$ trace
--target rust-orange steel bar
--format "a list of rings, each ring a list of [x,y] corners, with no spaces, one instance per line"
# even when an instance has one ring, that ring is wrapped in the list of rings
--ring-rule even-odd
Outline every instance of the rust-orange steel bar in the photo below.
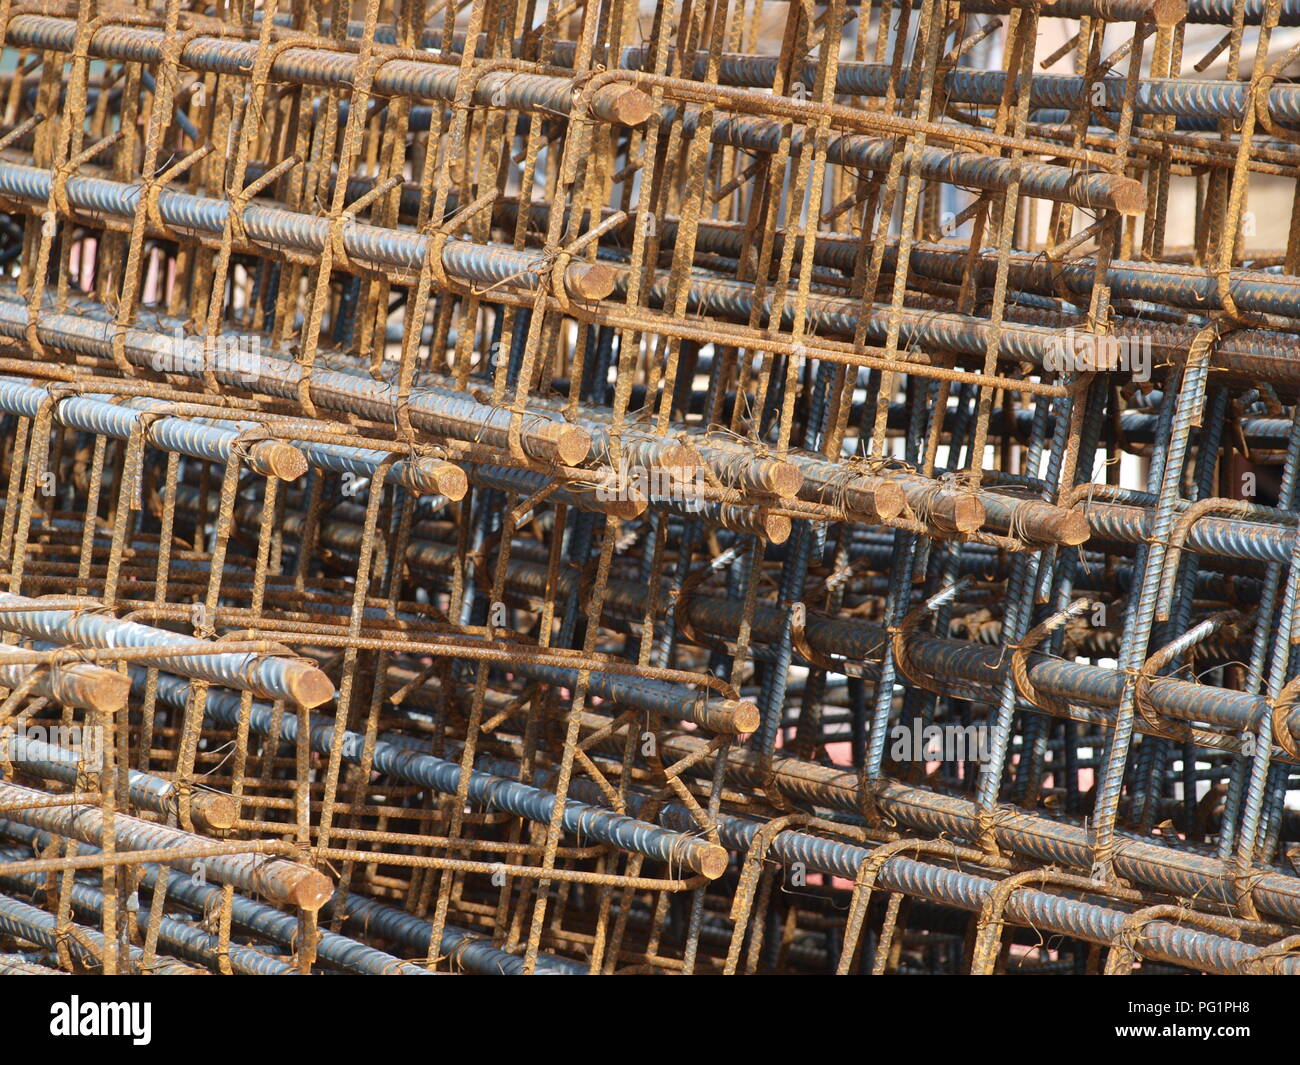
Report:
[[[1300,928],[1300,657],[1300,98],[1294,85],[1294,0],[1039,0],[437,2],[57,0],[0,7],[0,950],[0,972],[388,974],[1296,972]]]

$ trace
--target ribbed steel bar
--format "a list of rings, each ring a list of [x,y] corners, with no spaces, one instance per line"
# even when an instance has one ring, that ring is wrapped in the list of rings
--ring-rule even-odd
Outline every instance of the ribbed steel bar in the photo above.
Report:
[[[0,9],[0,575],[0,830],[19,846],[0,855],[2,968],[388,974],[1293,972],[1300,929],[1300,684],[1295,637],[1300,276],[1292,0],[927,0],[553,5],[481,0],[437,8],[406,4],[72,4]]]
[[[225,652],[218,650],[220,644],[203,644],[174,632],[75,609],[48,609],[37,599],[0,592],[0,629],[30,638],[58,644],[108,649],[191,648],[190,653],[165,655],[143,659],[147,664],[180,672],[185,675],[271,697],[288,699],[307,707],[322,705],[334,696],[334,685],[316,665],[288,655]]]
[[[441,266],[447,276],[463,283],[487,287],[505,285],[529,291],[543,284],[536,255],[508,247],[482,247],[463,240],[446,240],[440,247]],[[254,201],[241,210],[238,218],[243,238],[271,252],[319,255],[333,239],[328,219]],[[376,269],[416,276],[429,255],[431,237],[411,231],[382,228],[362,222],[350,222],[338,237],[348,261]],[[167,229],[220,238],[234,209],[229,201],[164,188],[154,201],[158,220]],[[144,192],[138,185],[101,178],[73,177],[60,185],[61,193],[71,209],[128,220],[135,216]],[[0,199],[43,206],[50,200],[55,178],[46,170],[7,162],[0,164]],[[611,269],[600,264],[574,263],[569,265],[560,279],[565,292],[578,299],[597,299],[609,293],[612,284]]]
[[[76,785],[82,774],[96,772],[101,768],[102,750],[95,750],[93,745],[76,750],[49,743],[28,732],[10,740],[6,753],[9,760],[30,776],[61,781],[70,786]],[[132,806],[170,817],[176,814],[179,789],[174,781],[135,770],[127,770],[128,799]],[[205,831],[229,831],[238,817],[238,806],[230,797],[208,791],[200,791],[191,797],[191,814]]]
[[[199,871],[217,881],[230,884],[245,891],[264,894],[272,900],[315,911],[327,900],[333,888],[328,877],[309,867],[282,859],[252,853],[178,857],[172,864],[192,873]],[[39,805],[43,792],[6,782],[0,784],[0,793],[9,819],[98,846],[105,827],[102,809],[82,804],[53,807]],[[117,813],[111,824],[116,847],[122,850],[174,850],[182,852],[202,845],[202,837]]]
[[[38,386],[10,379],[0,379],[0,411],[33,419],[48,405],[58,423],[85,432],[127,441],[138,428],[145,432],[151,444],[157,448],[211,461],[228,462],[235,450],[244,446],[239,432],[171,417],[146,418],[142,412],[110,402],[107,397],[57,396]],[[249,467],[260,474],[292,480],[306,472],[306,464],[301,453],[285,441],[250,439],[244,451]]]
[[[316,948],[319,959],[344,971],[372,975],[431,975],[427,970],[336,933],[321,933]],[[235,894],[231,907],[234,922],[271,942],[291,947],[301,930],[297,919],[255,899]],[[222,905],[223,890],[164,867],[146,864],[141,867],[142,883],[152,891],[165,879],[166,895],[203,915]],[[218,947],[217,938],[165,917],[161,926],[160,941],[180,956],[207,964],[216,962]],[[293,967],[260,951],[235,945],[230,958],[237,971],[253,975],[294,973]],[[35,846],[46,847],[56,838],[47,833],[11,822],[0,822],[0,835]],[[78,883],[74,890],[74,904],[96,913],[102,904],[102,894],[91,885]],[[40,891],[44,881],[13,875],[4,881],[12,890],[15,884]],[[91,853],[94,849],[83,846],[80,853]],[[148,915],[142,910],[139,920],[146,921]]]
[[[292,965],[249,946],[232,942],[224,951],[218,936],[174,917],[163,917],[159,925],[158,940],[169,955],[215,969],[221,956],[227,957],[233,972],[243,975],[292,975],[295,971]],[[77,882],[72,885],[70,896],[74,910],[88,917],[103,918],[104,892],[92,884]],[[6,890],[36,896],[45,888],[46,878],[38,873],[24,875],[0,874],[0,883]],[[15,861],[25,856],[23,851],[0,851],[0,861]],[[141,932],[145,931],[148,918],[147,910],[139,910],[136,917]],[[158,959],[165,968],[170,964],[165,957]],[[141,960],[139,948],[134,948],[136,960]]]
[[[477,104],[566,115],[574,97],[572,80],[523,72],[500,71],[477,79],[473,97]],[[273,79],[323,88],[349,88],[355,85],[363,65],[356,55],[333,48],[323,41],[304,41],[302,45],[279,50],[267,74]],[[374,72],[370,90],[387,96],[399,95],[450,102],[455,99],[460,81],[458,68],[411,58],[394,58]],[[97,29],[88,42],[89,53],[99,59],[155,65],[164,60],[168,36],[160,29],[148,26],[110,24]],[[191,35],[176,61],[187,69],[231,76],[248,75],[260,51],[256,41],[222,37],[215,35]],[[5,44],[44,51],[72,52],[77,40],[77,20],[19,13],[6,26]],[[615,85],[591,98],[591,112],[606,121],[636,125],[645,121],[649,114],[646,97],[634,88]]]
[[[269,353],[259,353],[256,372],[250,374],[245,365],[228,365],[206,352],[201,337],[186,336],[181,345],[182,357],[176,358],[176,338],[145,327],[126,328],[123,345],[127,359],[144,370],[163,365],[186,376],[201,377],[204,372],[213,372],[220,383],[235,388],[249,387],[264,395],[297,400],[305,375],[299,362]],[[407,401],[412,424],[434,435],[506,448],[512,432],[510,411],[481,402],[472,395],[422,385]],[[309,377],[309,393],[314,402],[336,411],[391,423],[397,416],[399,400],[391,386],[356,373],[316,369]],[[122,334],[102,308],[82,308],[78,314],[41,312],[36,332],[44,342],[70,352],[111,358],[115,336]],[[540,460],[576,464],[586,457],[591,445],[586,431],[555,416],[529,411],[517,424],[518,437],[525,453]],[[26,336],[29,318],[25,303],[5,299],[0,291],[0,333],[9,328],[14,336]]]
[[[62,938],[57,917],[24,901],[0,894],[0,928],[8,934],[51,950],[57,946]],[[106,947],[105,937],[94,929],[78,926],[78,932],[89,942],[90,946],[83,945],[76,937],[69,937],[68,949],[83,965],[94,966],[98,964]],[[148,971],[158,975],[207,975],[207,971],[167,957],[155,957]],[[128,949],[132,962],[141,967],[145,961],[143,949],[129,945]]]
[[[653,858],[678,869],[685,868],[715,878],[722,873],[724,858],[719,847],[697,838],[663,830],[646,823],[571,800],[565,803],[562,820],[567,831],[582,839],[595,840]],[[344,733],[343,757],[347,762],[360,763],[364,747],[371,746],[370,757],[374,769],[450,795],[456,795],[461,769],[457,764],[429,754],[416,753],[409,746],[388,744],[382,737],[369,743],[361,733]],[[471,771],[467,795],[475,803],[540,822],[548,821],[555,803],[554,796],[533,787]],[[238,699],[212,692],[204,711],[214,722],[230,727],[237,726],[243,712]],[[248,727],[261,734],[269,733],[276,720],[272,707],[254,702],[248,710]],[[310,742],[317,751],[328,752],[332,747],[333,724],[315,717],[310,722]],[[182,706],[190,697],[188,686],[176,678],[162,677],[158,683],[160,697]],[[288,742],[297,737],[297,718],[285,717],[278,721],[279,735]]]

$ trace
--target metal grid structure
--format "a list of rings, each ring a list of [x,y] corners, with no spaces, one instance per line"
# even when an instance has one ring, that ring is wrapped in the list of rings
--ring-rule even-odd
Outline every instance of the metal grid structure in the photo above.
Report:
[[[1299,90],[1289,82],[1296,0],[693,0],[642,6],[623,0],[0,2],[0,486],[0,972],[207,973],[1300,972],[1300,825],[1287,803],[1300,757],[1300,329]],[[1283,209],[1250,209],[1263,187]]]

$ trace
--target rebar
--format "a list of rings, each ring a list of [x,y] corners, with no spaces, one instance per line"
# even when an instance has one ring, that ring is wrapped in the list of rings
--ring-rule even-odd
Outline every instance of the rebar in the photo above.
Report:
[[[0,973],[430,974],[1300,972],[1300,595],[1300,107],[1292,0],[890,0],[886,3],[438,4],[54,0],[0,11],[0,953]]]

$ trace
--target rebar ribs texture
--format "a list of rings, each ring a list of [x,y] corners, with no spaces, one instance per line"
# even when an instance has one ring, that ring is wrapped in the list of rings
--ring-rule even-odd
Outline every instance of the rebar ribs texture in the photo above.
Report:
[[[1300,411],[1300,90],[1292,78],[1296,0],[463,1],[167,0],[0,3],[0,972],[201,973],[1300,972]]]

